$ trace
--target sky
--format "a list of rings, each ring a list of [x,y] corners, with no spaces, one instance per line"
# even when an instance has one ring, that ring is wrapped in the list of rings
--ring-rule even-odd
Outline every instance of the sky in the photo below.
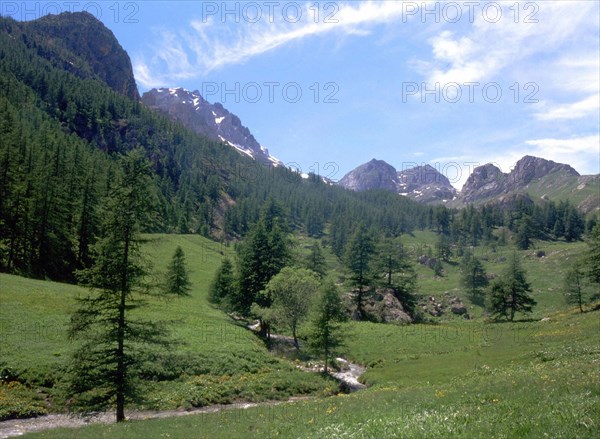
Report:
[[[236,115],[270,153],[290,166],[337,180],[353,168],[374,158],[384,160],[400,170],[427,163],[444,173],[459,190],[474,167],[492,162],[508,173],[519,158],[528,154],[572,165],[582,174],[600,173],[600,1],[459,1],[455,2],[399,1],[262,1],[26,2],[0,2],[2,13],[21,20],[64,10],[88,10],[112,30],[130,56],[140,94],[154,87],[178,87],[199,91],[210,102],[219,102]]]

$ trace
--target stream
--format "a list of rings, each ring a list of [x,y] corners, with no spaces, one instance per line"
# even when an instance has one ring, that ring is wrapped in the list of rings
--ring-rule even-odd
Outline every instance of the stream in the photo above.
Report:
[[[58,428],[75,428],[93,424],[110,424],[115,422],[114,410],[89,416],[66,414],[53,414],[41,416],[35,418],[15,419],[0,422],[0,439],[19,436],[26,433]],[[186,410],[168,410],[154,411],[150,410],[132,411],[126,411],[127,420],[140,420],[182,416],[213,413],[226,410],[240,410],[261,406],[273,406],[302,400],[313,399],[313,397],[293,397],[285,401],[269,401],[254,403],[245,403],[219,404]],[[346,384],[350,391],[357,391],[367,387],[358,381],[359,376],[367,369],[361,366],[350,362],[342,358],[335,359],[344,366],[341,372],[330,372],[331,376]],[[276,338],[287,339],[288,337],[273,334]]]

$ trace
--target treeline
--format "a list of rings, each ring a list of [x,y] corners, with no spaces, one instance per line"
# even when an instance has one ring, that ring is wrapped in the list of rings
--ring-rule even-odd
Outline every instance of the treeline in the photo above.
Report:
[[[593,216],[587,220],[568,200],[556,202],[546,200],[539,204],[535,204],[525,197],[510,208],[497,205],[486,205],[476,208],[471,205],[459,211],[448,211],[440,210],[429,215],[435,219],[430,226],[439,233],[448,237],[450,242],[455,243],[460,247],[475,246],[482,244],[507,244],[509,231],[514,238],[514,242],[519,249],[528,249],[532,244],[534,240],[554,240],[563,239],[568,242],[581,240],[584,233],[589,233],[598,221]],[[500,233],[494,233],[494,229],[500,229]]]

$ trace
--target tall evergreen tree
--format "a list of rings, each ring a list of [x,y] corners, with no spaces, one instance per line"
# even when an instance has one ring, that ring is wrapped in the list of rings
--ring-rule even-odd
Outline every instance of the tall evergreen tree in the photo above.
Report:
[[[305,260],[305,265],[307,269],[311,270],[317,274],[320,279],[322,279],[326,276],[327,272],[327,268],[326,261],[323,251],[319,243],[315,242],[311,247],[310,252],[307,256]]]
[[[563,289],[567,303],[577,304],[582,314],[583,312],[583,305],[587,300],[585,288],[585,282],[586,278],[581,262],[577,261],[566,273],[564,278]]]
[[[185,261],[185,255],[183,249],[179,246],[177,246],[167,270],[165,286],[165,293],[169,295],[184,296],[189,296],[191,287]]]
[[[469,252],[466,252],[461,262],[461,285],[467,290],[472,302],[483,307],[484,303],[483,289],[488,285],[488,281],[485,270],[480,260]]]
[[[102,226],[102,237],[94,247],[95,262],[92,267],[81,272],[81,280],[92,288],[93,294],[79,300],[79,307],[72,316],[69,333],[72,338],[83,340],[82,346],[75,351],[72,367],[73,376],[71,389],[77,403],[87,409],[96,410],[116,405],[116,422],[125,420],[125,403],[135,396],[135,377],[136,367],[142,360],[143,347],[149,344],[166,344],[165,329],[158,323],[131,317],[131,312],[142,304],[134,296],[147,292],[143,283],[147,269],[140,257],[140,226],[149,211],[148,196],[146,190],[149,183],[149,163],[145,160],[143,151],[135,150],[122,159],[122,171],[118,181],[112,188],[106,203],[105,221]]]
[[[379,244],[376,266],[377,271],[383,274],[381,285],[392,289],[396,297],[403,305],[409,311],[413,313],[417,298],[413,295],[416,288],[416,274],[405,249],[400,239],[383,239]]]
[[[348,244],[346,251],[346,265],[350,273],[350,279],[353,287],[357,289],[355,301],[356,303],[356,312],[359,319],[365,318],[363,305],[364,301],[364,296],[372,281],[372,273],[371,266],[372,260],[375,250],[375,242],[371,233],[363,223],[357,228]]]
[[[209,292],[209,298],[211,302],[218,304],[223,304],[228,307],[231,306],[230,301],[235,300],[236,294],[236,289],[235,278],[232,261],[229,258],[225,257],[222,262],[211,284]]]
[[[522,250],[527,250],[532,244],[532,240],[531,240],[533,232],[532,225],[532,221],[529,215],[524,215],[518,222],[515,238],[516,247]]]
[[[233,308],[248,316],[252,304],[256,301],[260,307],[269,307],[271,303],[265,302],[261,297],[256,300],[259,292],[264,289],[269,280],[290,262],[291,255],[289,241],[284,231],[285,221],[274,203],[269,203],[261,219],[251,230],[240,248],[239,255],[239,289],[232,303]]]
[[[590,281],[600,286],[600,223],[597,223],[590,233],[588,244],[589,247],[585,257],[585,262],[587,270],[587,274]]]

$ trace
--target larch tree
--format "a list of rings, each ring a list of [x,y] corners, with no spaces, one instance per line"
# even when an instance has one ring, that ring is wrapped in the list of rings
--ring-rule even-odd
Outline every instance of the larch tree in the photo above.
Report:
[[[364,224],[357,228],[347,246],[346,251],[346,265],[350,273],[350,279],[352,284],[357,290],[355,301],[356,303],[356,311],[359,319],[364,318],[364,302],[366,290],[370,287],[372,280],[372,272],[371,267],[373,256],[375,252],[375,242],[371,233]]]
[[[70,389],[74,397],[74,406],[85,411],[94,411],[116,406],[116,421],[120,422],[125,420],[125,403],[136,398],[136,367],[144,360],[148,346],[157,345],[164,347],[168,346],[167,331],[162,323],[144,320],[133,316],[133,311],[145,303],[138,299],[150,291],[144,281],[148,268],[140,256],[140,228],[150,209],[148,188],[150,167],[142,149],[135,149],[121,159],[121,171],[116,182],[111,187],[108,198],[104,202],[106,209],[100,238],[93,248],[94,263],[91,268],[78,272],[81,282],[92,288],[90,295],[78,299],[78,309],[72,314],[69,332],[70,337],[82,341],[74,353],[71,369]]]

